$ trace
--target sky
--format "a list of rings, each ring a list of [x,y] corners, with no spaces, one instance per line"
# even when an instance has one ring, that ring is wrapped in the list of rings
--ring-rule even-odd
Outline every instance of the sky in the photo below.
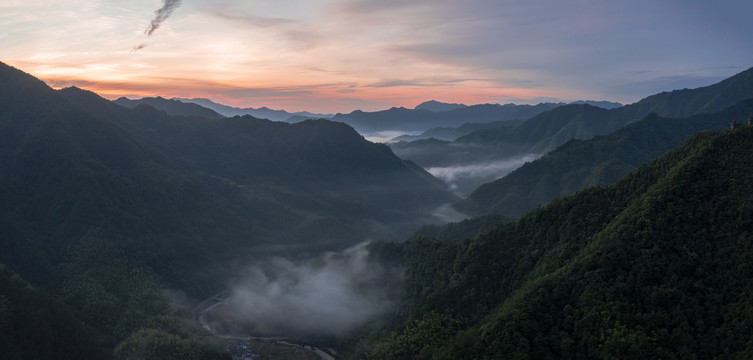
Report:
[[[471,104],[486,103],[528,103],[586,100],[608,100],[628,104],[657,92],[710,85],[753,66],[753,44],[751,37],[752,0],[722,1],[500,0],[119,0],[1,0],[0,5],[0,60],[42,79],[55,89],[75,85],[109,98],[157,96],[211,99],[229,105],[327,113],[382,110],[394,106],[412,107],[426,100]]]

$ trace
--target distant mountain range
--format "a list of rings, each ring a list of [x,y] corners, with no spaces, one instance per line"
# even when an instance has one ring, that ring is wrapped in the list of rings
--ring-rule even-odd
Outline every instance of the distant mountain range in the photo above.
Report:
[[[413,109],[418,110],[424,110],[432,112],[442,112],[454,110],[467,107],[468,106],[464,104],[452,103],[447,103],[439,102],[434,100],[430,100],[422,103],[418,105]]]
[[[497,121],[481,123],[479,122],[472,122],[466,123],[458,127],[437,127],[429,129],[418,135],[403,135],[392,139],[392,142],[406,141],[411,141],[434,138],[440,140],[447,140],[451,141],[475,131],[485,129],[516,125],[518,123],[522,123],[529,118],[522,118],[516,121]],[[580,100],[569,104],[589,105],[606,109],[615,109],[624,105],[614,102],[602,101]],[[444,105],[447,109],[454,109],[456,105],[466,106],[461,104],[450,104],[438,103],[434,101],[421,104],[429,103],[436,109],[442,109]],[[552,109],[556,107],[566,105],[565,103],[543,103],[538,105],[548,106]],[[505,106],[518,106],[512,104],[502,105]]]
[[[175,98],[172,100],[177,100],[186,103],[192,103],[197,104],[212,110],[227,117],[250,115],[258,118],[276,121],[290,122],[292,123],[302,121],[308,119],[327,119],[332,117],[332,114],[320,114],[308,112],[298,112],[290,113],[284,110],[274,110],[266,107],[256,108],[238,108],[216,103],[208,99],[198,98]]]
[[[500,214],[512,218],[520,216],[558,197],[569,195],[590,186],[605,186],[613,183],[630,171],[676,147],[683,141],[702,130],[717,130],[729,127],[734,122],[743,123],[753,115],[753,97],[719,112],[711,114],[702,114],[687,118],[664,118],[653,113],[614,132],[587,140],[571,140],[539,159],[525,164],[518,169],[495,181],[481,186],[473,191],[468,198],[455,206],[468,214]]]
[[[585,105],[589,105],[606,109],[610,110],[611,109],[615,109],[624,106],[623,104],[616,102],[605,101],[585,100],[580,100],[572,102],[568,104]]]
[[[194,116],[212,119],[217,119],[225,117],[213,110],[197,104],[184,102],[173,99],[165,99],[161,97],[149,97],[133,100],[123,97],[122,97],[112,101],[117,104],[129,108],[133,108],[142,104],[150,106],[163,111],[170,115],[189,116]]]
[[[428,129],[438,127],[458,127],[467,123],[480,123],[514,121],[523,120],[552,109],[557,106],[551,104],[527,105],[520,105],[478,104],[480,105],[464,106],[458,107],[452,110],[437,112],[424,109],[411,109],[394,107],[387,110],[372,112],[366,112],[357,110],[347,114],[336,114],[331,120],[346,123],[361,133],[373,133],[383,131],[414,132],[422,132]]]
[[[753,96],[753,68],[716,84],[692,90],[687,89],[668,92],[650,96],[636,103],[609,110],[588,105],[565,105],[542,113],[516,125],[482,129],[471,132],[452,141],[425,140],[389,144],[394,152],[402,158],[412,160],[424,168],[443,167],[484,163],[533,154],[544,154],[554,150],[571,139],[583,140],[610,133],[653,112],[665,117],[685,117],[700,113],[716,112]],[[468,193],[486,179],[477,179],[472,182],[457,185]]]
[[[289,113],[283,110],[274,110],[264,107],[256,109],[231,107],[202,98],[185,99],[181,98],[167,99],[160,97],[148,97],[134,100],[123,97],[113,101],[119,105],[131,108],[141,104],[146,104],[172,115],[198,116],[208,118],[228,117],[249,115],[259,118],[292,123],[300,122],[309,119],[330,119],[345,122],[365,134],[381,131],[413,131],[406,129],[432,128],[419,135],[414,136],[406,135],[395,138],[394,141],[403,141],[430,138],[435,138],[452,140],[475,130],[514,124],[527,119],[537,114],[564,104],[545,103],[534,106],[508,104],[504,105],[490,104],[468,106],[463,104],[444,103],[433,100],[418,104],[414,110],[399,108],[375,112],[365,112],[358,110],[348,114],[320,114],[308,112]],[[580,101],[576,103],[597,104],[603,107],[611,107],[622,106],[618,103],[587,101]],[[457,124],[464,119],[469,122]],[[451,126],[459,125],[459,127],[446,127]]]

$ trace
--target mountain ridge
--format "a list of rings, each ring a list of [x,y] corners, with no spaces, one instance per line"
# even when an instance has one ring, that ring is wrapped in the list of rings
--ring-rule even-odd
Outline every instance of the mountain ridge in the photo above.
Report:
[[[464,200],[456,204],[459,210],[474,214],[496,213],[511,217],[517,217],[557,197],[568,195],[589,186],[607,186],[629,171],[679,145],[682,141],[703,130],[718,130],[729,126],[734,122],[743,122],[753,115],[753,99],[749,99],[714,114],[700,114],[688,118],[670,119],[651,114],[614,132],[587,140],[571,140],[543,157],[526,164],[502,178],[479,187]]]
[[[447,103],[441,102],[434,100],[429,100],[422,103],[413,108],[416,110],[425,110],[433,112],[441,112],[454,110],[467,107],[467,105],[459,103]]]
[[[224,116],[215,111],[197,104],[181,102],[181,101],[173,99],[166,99],[159,97],[149,97],[133,100],[123,97],[117,99],[113,101],[116,104],[129,108],[133,108],[142,104],[148,105],[172,115],[191,116],[197,116],[212,119],[218,119]]]
[[[303,119],[331,118],[334,115],[328,114],[321,114],[303,111],[304,112],[295,112],[291,113],[284,110],[276,110],[268,108],[266,106],[258,108],[239,108],[217,103],[208,99],[200,98],[174,98],[173,100],[197,104],[217,112],[227,117],[250,115],[259,118],[267,119],[275,121],[293,122],[297,122]]]
[[[657,110],[659,116],[675,116],[671,114],[694,114],[721,110],[753,96],[753,67],[719,82],[702,88],[679,90],[649,96],[636,103],[608,110],[584,104],[563,105],[549,111],[543,112],[523,122],[513,125],[481,129],[471,132],[452,141],[420,141],[391,143],[392,150],[400,157],[412,160],[424,168],[455,166],[482,166],[490,162],[518,158],[532,154],[543,155],[572,139],[584,140],[594,137],[608,134]],[[459,185],[468,196],[475,186],[482,185],[475,179]]]
[[[457,127],[471,121],[482,123],[496,121],[515,121],[528,118],[554,108],[553,104],[521,105],[478,104],[440,112],[434,112],[423,109],[415,110],[402,107],[394,107],[390,109],[373,112],[366,112],[359,110],[354,111],[348,114],[336,114],[331,120],[343,122],[353,127],[361,133],[371,133],[381,131],[401,131],[405,132],[424,131],[430,128],[443,126]]]

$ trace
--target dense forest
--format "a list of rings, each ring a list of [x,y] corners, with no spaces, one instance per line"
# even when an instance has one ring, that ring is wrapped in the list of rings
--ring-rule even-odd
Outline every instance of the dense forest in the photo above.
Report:
[[[555,200],[540,209],[461,242],[421,237],[402,244],[382,244],[374,248],[384,259],[406,266],[405,303],[386,330],[368,332],[353,346],[353,358],[395,359],[446,359],[679,358],[750,358],[753,354],[753,304],[750,300],[753,295],[753,162],[749,156],[753,147],[753,125],[736,124],[733,129],[699,133],[676,149],[628,174],[612,186],[585,189],[571,196]]]
[[[728,127],[735,121],[742,122],[753,112],[753,100],[748,99],[723,110],[710,114],[700,114],[687,118],[665,118],[652,113],[607,135],[597,136],[587,140],[573,139],[540,158],[524,165],[502,178],[478,187],[466,198],[454,206],[467,214],[500,214],[510,217],[518,217],[558,197],[568,195],[590,186],[605,186],[613,183],[630,171],[672,149],[694,134],[702,130],[716,130]]]

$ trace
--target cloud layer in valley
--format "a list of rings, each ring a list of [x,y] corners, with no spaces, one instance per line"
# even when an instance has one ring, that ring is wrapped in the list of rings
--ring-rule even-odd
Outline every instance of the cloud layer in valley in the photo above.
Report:
[[[400,274],[394,269],[386,269],[377,262],[370,260],[366,242],[337,253],[327,253],[313,259],[296,261],[280,257],[271,258],[249,268],[241,281],[233,285],[232,292],[228,305],[238,315],[240,321],[246,321],[253,327],[269,332],[294,336],[327,335],[334,336],[342,334],[384,313],[393,305],[394,292],[399,284]]]
[[[454,191],[460,195],[466,195],[476,187],[484,183],[489,182],[506,175],[526,163],[537,159],[540,155],[530,154],[494,161],[469,164],[461,164],[445,167],[433,167],[426,169],[429,173],[442,180],[449,186],[450,190]]]

